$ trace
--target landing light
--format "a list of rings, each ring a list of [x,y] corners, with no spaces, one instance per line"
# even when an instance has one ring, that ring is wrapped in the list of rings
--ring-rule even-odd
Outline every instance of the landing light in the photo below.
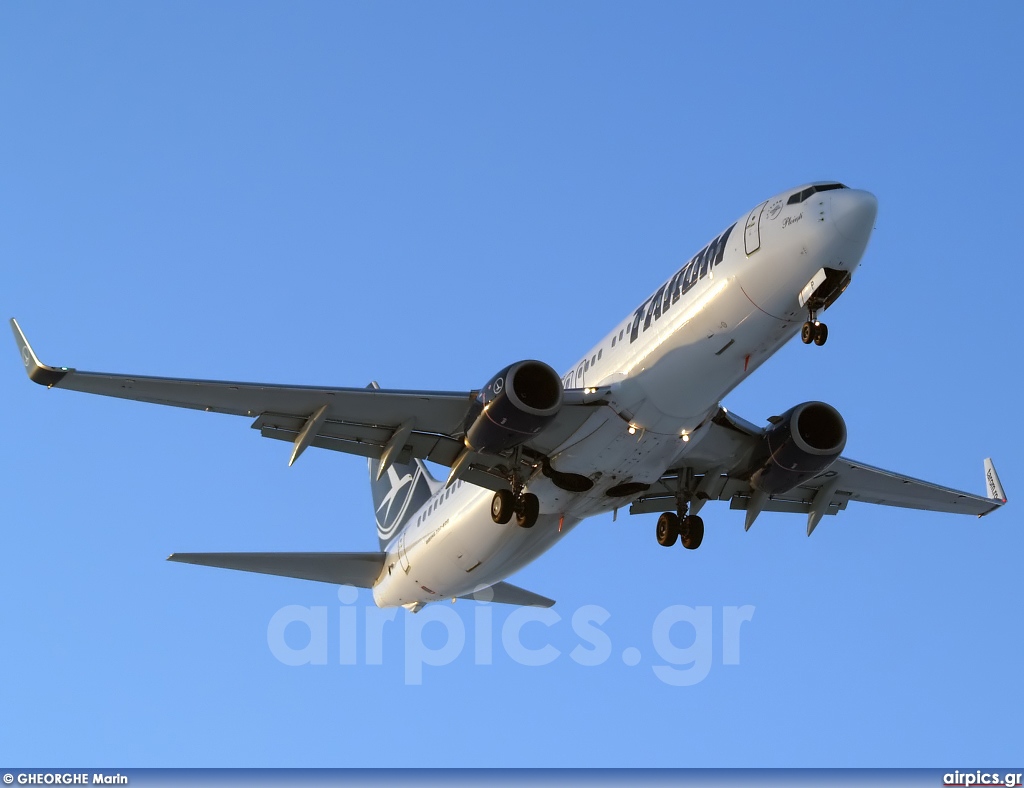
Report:
[[[636,432],[636,428],[634,425],[630,425],[628,429],[628,433],[633,436]]]

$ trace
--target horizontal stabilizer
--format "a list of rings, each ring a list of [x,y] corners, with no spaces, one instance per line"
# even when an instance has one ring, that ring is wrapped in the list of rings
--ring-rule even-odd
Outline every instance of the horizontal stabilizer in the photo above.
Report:
[[[363,588],[371,588],[381,573],[385,558],[385,553],[174,553],[166,560],[214,567],[261,573]]]
[[[464,596],[459,598],[474,599],[480,601],[521,606],[552,607],[556,601],[505,582],[498,582],[492,586],[479,590],[473,594]]]

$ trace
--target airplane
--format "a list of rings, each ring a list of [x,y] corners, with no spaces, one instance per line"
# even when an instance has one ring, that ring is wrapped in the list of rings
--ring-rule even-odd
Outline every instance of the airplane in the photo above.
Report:
[[[1001,507],[1007,500],[991,458],[984,461],[985,496],[961,492],[842,457],[848,433],[840,412],[825,402],[803,402],[758,427],[723,408],[722,399],[799,332],[803,344],[825,345],[829,329],[818,317],[847,289],[867,247],[878,211],[875,195],[834,182],[815,182],[782,192],[744,213],[675,271],[562,376],[540,360],[523,360],[502,368],[479,390],[447,392],[305,386],[286,386],[94,373],[42,365],[15,319],[10,321],[29,379],[43,386],[248,417],[262,436],[292,443],[291,466],[309,446],[367,457],[380,550],[360,553],[174,553],[167,560],[369,588],[377,606],[420,611],[427,603],[459,598],[548,607],[555,601],[506,582],[508,577],[554,546],[584,518],[629,506],[629,514],[659,513],[654,534],[659,545],[697,550],[704,538],[703,505],[720,500],[743,512],[747,530],[763,511],[805,513],[808,537],[824,517],[846,509],[850,501],[983,516]],[[450,468],[446,480],[434,479],[424,461]]]

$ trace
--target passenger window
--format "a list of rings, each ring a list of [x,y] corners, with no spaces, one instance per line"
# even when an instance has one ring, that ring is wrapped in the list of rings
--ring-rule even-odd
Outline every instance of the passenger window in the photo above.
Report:
[[[602,348],[598,353],[597,356],[598,360],[602,358],[603,350]]]
[[[613,349],[616,345],[616,339],[617,339],[614,335],[611,342],[611,346]]]

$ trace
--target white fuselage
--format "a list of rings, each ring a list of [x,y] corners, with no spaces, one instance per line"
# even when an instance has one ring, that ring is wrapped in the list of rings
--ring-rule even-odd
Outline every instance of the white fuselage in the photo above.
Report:
[[[427,602],[467,595],[504,579],[548,549],[585,517],[628,505],[635,496],[608,496],[608,489],[629,482],[653,484],[701,441],[702,429],[726,395],[799,331],[808,314],[798,299],[800,292],[821,268],[852,272],[860,262],[873,226],[878,202],[869,192],[841,188],[814,193],[799,203],[788,203],[803,187],[782,193],[754,208],[677,270],[562,377],[566,388],[609,387],[610,397],[578,431],[551,454],[552,464],[559,472],[581,474],[596,482],[587,493],[567,493],[538,471],[526,485],[540,499],[540,517],[532,529],[494,522],[490,515],[492,492],[461,481],[436,493],[389,546],[384,569],[373,590],[375,603],[382,607],[402,605],[414,610]]]

